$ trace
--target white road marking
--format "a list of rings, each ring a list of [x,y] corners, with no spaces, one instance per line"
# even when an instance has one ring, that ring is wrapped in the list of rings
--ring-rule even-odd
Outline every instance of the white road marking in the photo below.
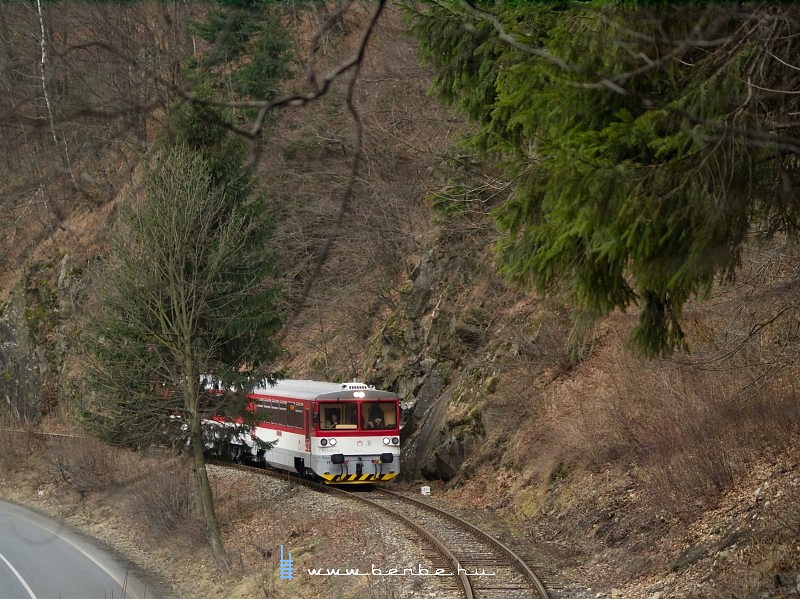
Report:
[[[40,522],[38,522],[23,515],[21,517],[28,521],[32,525],[60,539],[78,551],[83,554],[83,556],[108,575],[108,577],[119,585],[123,593],[123,598],[129,595],[136,599],[140,596],[135,591],[128,587],[127,572],[125,574],[125,580],[120,580],[119,577],[97,560],[86,550],[75,543],[68,537],[51,528]],[[32,599],[36,599],[36,596],[31,593]],[[6,562],[10,567],[12,566]]]
[[[31,599],[37,599],[36,595],[33,592],[25,580],[7,559],[0,552],[0,558],[6,565],[16,577],[27,592]]]
[[[122,597],[131,597],[134,599],[139,599],[138,593],[129,587],[127,578],[128,574],[126,569],[125,579],[123,581],[92,555],[83,548],[74,542],[68,537],[51,528],[44,522],[39,521],[30,517],[26,513],[17,511],[17,517],[24,519],[30,524],[50,534],[71,546],[85,557],[106,574],[120,586],[123,593]],[[17,576],[23,583],[28,590],[32,599],[37,599],[24,582],[22,578],[17,574]],[[8,561],[3,558],[3,560],[12,570],[16,575],[16,572]]]

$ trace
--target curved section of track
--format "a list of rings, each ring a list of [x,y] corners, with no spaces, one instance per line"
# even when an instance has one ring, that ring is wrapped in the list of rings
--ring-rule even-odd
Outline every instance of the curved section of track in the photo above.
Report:
[[[371,495],[367,497],[362,493],[357,494],[339,489],[333,489],[337,493],[341,493],[349,499],[367,503],[385,512],[389,516],[409,528],[424,542],[431,546],[441,559],[433,559],[434,565],[444,571],[456,575],[455,579],[462,594],[466,599],[479,599],[474,593],[468,573],[462,566],[458,556],[440,539],[411,517],[400,512]]]
[[[496,538],[456,515],[440,509],[414,498],[380,487],[371,492],[370,499],[389,508],[394,512],[405,516],[422,525],[428,534],[433,535],[450,548],[458,563],[457,569],[468,579],[471,595],[477,599],[547,599],[549,595],[543,583],[519,555]]]
[[[467,599],[549,599],[549,595],[543,583],[520,556],[499,540],[457,516],[416,499],[384,488],[346,490],[313,482],[278,472],[236,465],[240,469],[290,480],[321,492],[332,493],[349,500],[366,503],[381,510],[410,530],[434,551],[436,556],[430,556],[435,566],[457,575],[446,579],[456,581],[460,588],[460,593]],[[221,466],[231,466],[231,464],[216,463]]]

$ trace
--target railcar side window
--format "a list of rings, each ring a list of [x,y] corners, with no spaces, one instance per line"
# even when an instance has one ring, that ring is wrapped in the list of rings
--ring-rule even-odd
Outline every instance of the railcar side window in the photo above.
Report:
[[[268,401],[258,401],[256,411],[258,421],[268,423],[270,422],[270,405]]]
[[[286,402],[282,402],[278,401],[280,402],[275,402],[274,408],[277,408],[273,415],[274,417],[273,422],[276,424],[286,426],[287,424],[287,407]]]
[[[299,403],[288,403],[288,425],[292,427],[303,428],[303,405]]]

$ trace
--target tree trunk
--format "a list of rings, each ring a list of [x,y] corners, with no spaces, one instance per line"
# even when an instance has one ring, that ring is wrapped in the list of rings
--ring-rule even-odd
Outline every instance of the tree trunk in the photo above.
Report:
[[[204,454],[204,442],[199,404],[199,376],[196,372],[192,362],[189,358],[185,358],[188,385],[185,389],[185,406],[190,417],[190,424],[192,459],[199,497],[202,508],[206,532],[214,557],[218,564],[228,569],[229,563],[223,542],[214,504],[213,493],[207,473]],[[191,351],[187,349],[187,357]]]
[[[206,531],[214,557],[218,563],[227,569],[229,565],[227,554],[223,542],[214,504],[213,492],[208,478],[203,450],[203,436],[198,417],[197,426],[193,425],[191,444],[193,464],[199,495],[202,507]]]

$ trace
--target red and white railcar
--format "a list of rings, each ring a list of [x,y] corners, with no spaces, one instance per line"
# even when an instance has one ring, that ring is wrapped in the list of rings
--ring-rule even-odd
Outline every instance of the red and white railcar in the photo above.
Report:
[[[242,434],[235,440],[245,457],[272,467],[315,477],[329,484],[349,484],[383,482],[396,478],[400,471],[400,398],[394,393],[379,390],[362,383],[335,383],[304,380],[279,380],[276,384],[257,387],[248,394],[248,410],[255,414],[256,425],[252,428],[252,437],[272,444],[271,450],[261,451],[254,440]]]

